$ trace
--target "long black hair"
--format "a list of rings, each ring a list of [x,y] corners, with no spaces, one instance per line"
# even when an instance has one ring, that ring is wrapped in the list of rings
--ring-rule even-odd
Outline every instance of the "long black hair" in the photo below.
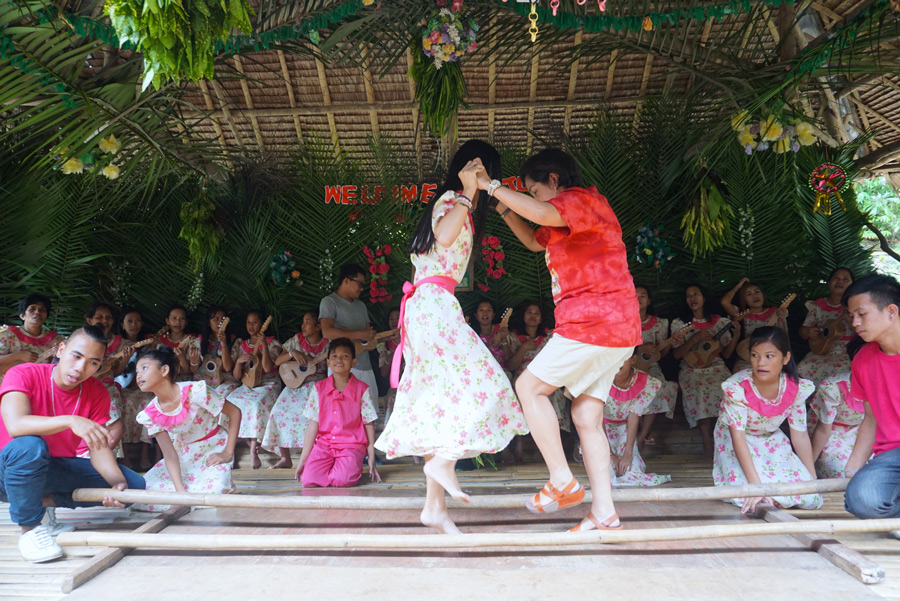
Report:
[[[711,292],[704,287],[698,284],[690,284],[684,288],[684,292],[683,296],[684,300],[680,315],[684,324],[690,324],[694,317],[693,312],[687,302],[686,297],[688,288],[694,287],[699,289],[703,298],[703,315],[704,319],[710,319],[714,313],[716,302]]]
[[[469,140],[460,147],[451,160],[444,183],[439,186],[423,211],[408,248],[409,254],[426,254],[434,248],[435,238],[432,226],[432,217],[435,204],[446,192],[461,190],[463,186],[458,174],[468,162],[476,158],[480,158],[489,176],[493,179],[501,178],[501,161],[499,153],[492,145],[480,140]],[[487,194],[478,194],[481,198],[475,209],[474,222],[474,245],[480,244],[489,208]]]
[[[210,322],[217,312],[223,312],[227,318],[228,313],[224,306],[217,305],[211,305],[206,312],[203,328],[201,354],[204,355],[210,353],[217,338],[218,329],[214,330],[210,327]],[[226,331],[226,345],[228,340],[227,329]]]
[[[789,336],[780,327],[772,326],[764,326],[754,330],[749,339],[749,347],[750,351],[759,344],[768,342],[774,345],[784,356],[791,352]],[[792,352],[788,363],[782,368],[787,377],[795,382],[799,382],[799,374],[796,362]]]
[[[178,359],[175,354],[174,350],[164,345],[159,345],[155,348],[145,347],[139,350],[137,361],[148,359],[157,362],[160,367],[165,366],[169,366],[168,378],[171,382],[175,382],[176,374],[178,366]]]

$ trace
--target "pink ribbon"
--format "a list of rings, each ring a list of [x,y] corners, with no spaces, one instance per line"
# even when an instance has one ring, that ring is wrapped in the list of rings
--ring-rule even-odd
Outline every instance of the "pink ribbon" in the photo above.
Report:
[[[404,323],[406,302],[414,295],[416,289],[426,284],[434,284],[453,294],[458,283],[454,279],[444,276],[430,276],[418,281],[414,284],[407,281],[403,286],[403,296],[401,300],[399,321],[400,335],[400,343],[394,353],[392,361],[390,376],[390,384],[392,388],[398,387],[399,383],[401,361],[406,338],[406,333]]]

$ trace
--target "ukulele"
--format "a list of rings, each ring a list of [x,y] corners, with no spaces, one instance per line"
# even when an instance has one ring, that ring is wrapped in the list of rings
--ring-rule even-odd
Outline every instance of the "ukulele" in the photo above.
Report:
[[[201,374],[210,384],[217,385],[223,380],[223,361],[219,354],[221,344],[218,340],[218,334],[224,332],[230,322],[230,317],[225,316],[220,322],[216,332],[217,336],[217,341],[209,358],[201,365]]]
[[[247,363],[244,373],[241,380],[244,385],[250,388],[255,388],[260,386],[262,378],[262,362],[257,353],[261,345],[254,346],[251,354],[251,358]],[[260,330],[259,335],[263,337],[272,320],[272,316],[268,316],[262,325]]]
[[[749,337],[741,341],[736,348],[736,352],[740,359],[746,362],[749,362]],[[779,309],[786,309],[796,298],[796,293],[792,293],[785,297],[780,305]],[[779,320],[776,312],[766,322],[765,326],[773,326]]]
[[[843,336],[845,320],[841,317],[827,320],[821,328],[821,337],[815,340],[811,339],[809,341],[811,352],[817,355],[826,355],[830,353],[839,339]]]
[[[398,329],[387,330],[376,334],[373,339],[367,342],[363,342],[358,340],[354,341],[356,356],[359,357],[364,351],[374,350],[378,342],[382,340],[393,336],[401,330]]]
[[[305,381],[310,376],[315,373],[318,365],[327,358],[327,352],[323,352],[313,358],[308,360],[305,367],[300,366],[299,362],[295,360],[289,361],[283,364],[279,368],[279,373],[286,387],[293,389],[299,388]]]
[[[676,334],[684,332],[686,335],[690,330],[695,329],[692,322],[674,331],[672,336],[657,345],[655,350],[651,352],[647,345],[641,345],[635,357],[634,367],[640,371],[647,372],[651,366],[659,361],[663,353],[673,344]]]
[[[720,341],[721,337],[726,333],[731,331],[736,323],[742,320],[749,313],[749,309],[736,315],[727,326],[724,327],[709,340],[704,340],[694,343],[689,353],[682,358],[693,369],[709,367],[717,354],[721,351],[722,347]]]
[[[35,363],[44,363],[53,358],[58,348],[58,344],[54,344],[54,345],[46,349],[39,354],[34,362]],[[0,370],[0,378],[9,370],[8,368]],[[0,328],[0,334],[4,330],[1,328],[9,328],[5,325]]]
[[[106,358],[100,368],[94,375],[95,379],[102,380],[113,377],[113,374],[120,369],[125,354],[131,350],[136,350],[152,343],[154,339],[150,338],[142,341],[137,342],[131,345],[125,345],[125,348]]]

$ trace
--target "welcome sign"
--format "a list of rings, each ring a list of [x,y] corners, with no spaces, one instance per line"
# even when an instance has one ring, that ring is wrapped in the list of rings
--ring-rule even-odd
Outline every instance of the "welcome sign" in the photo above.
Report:
[[[439,185],[431,183],[424,183],[420,185],[415,184],[394,186],[388,190],[389,196],[385,196],[385,186],[351,185],[338,185],[324,186],[324,203],[339,205],[376,204],[385,200],[399,200],[408,204],[417,200],[427,203],[432,197]],[[520,192],[528,192],[520,178],[513,176],[501,180],[504,186]]]

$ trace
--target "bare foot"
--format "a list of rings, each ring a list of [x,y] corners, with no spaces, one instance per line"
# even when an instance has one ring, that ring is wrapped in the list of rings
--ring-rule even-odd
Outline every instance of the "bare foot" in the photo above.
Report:
[[[427,527],[432,528],[443,534],[461,534],[460,531],[450,517],[448,511],[431,511],[426,507],[420,515],[421,523]]]
[[[714,456],[713,450],[714,446],[713,441],[704,440],[703,449],[703,456],[708,459],[712,459]]]
[[[426,476],[434,480],[453,498],[464,503],[469,503],[470,499],[469,495],[463,492],[459,484],[454,468],[455,462],[447,459],[435,457],[425,463],[423,470]]]
[[[251,453],[251,468],[255,470],[256,469],[260,469],[261,467],[261,461],[257,453]]]
[[[292,461],[290,457],[282,457],[274,464],[267,469],[276,469],[289,468],[293,467]]]

